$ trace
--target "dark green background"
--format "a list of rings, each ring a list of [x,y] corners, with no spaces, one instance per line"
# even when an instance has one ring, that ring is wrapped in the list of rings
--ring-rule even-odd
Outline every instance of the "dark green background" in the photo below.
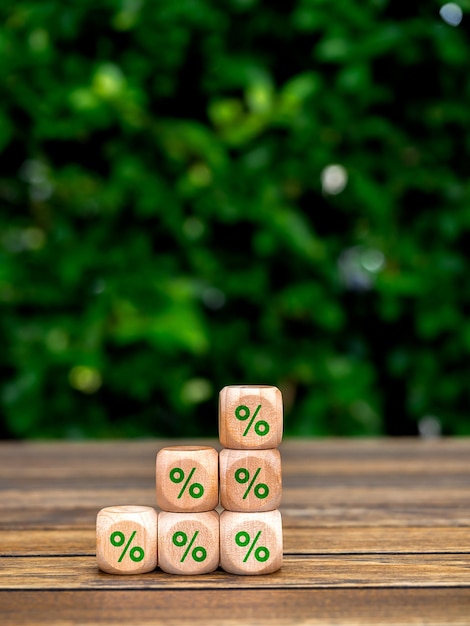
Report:
[[[283,390],[287,435],[415,435],[423,423],[445,434],[469,434],[470,240],[470,49],[467,19],[470,1],[459,2],[465,17],[458,28],[446,24],[438,14],[442,3],[339,0],[258,1],[252,0],[95,0],[2,2],[0,10],[0,349],[2,437],[217,436],[217,395],[223,385],[241,383],[275,384]],[[321,180],[330,165],[341,165],[348,181],[342,192],[330,193]]]

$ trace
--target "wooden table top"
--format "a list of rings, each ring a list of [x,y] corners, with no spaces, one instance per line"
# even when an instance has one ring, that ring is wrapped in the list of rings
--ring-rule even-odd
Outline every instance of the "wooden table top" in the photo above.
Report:
[[[283,465],[283,495],[284,563],[281,571],[267,576],[239,577],[219,571],[203,576],[173,576],[157,570],[140,576],[112,576],[98,571],[95,556],[95,520],[98,509],[115,504],[141,504],[155,506],[155,454],[160,447],[182,443],[173,441],[54,443],[0,443],[0,624],[22,624],[239,624],[470,624],[470,439],[436,440],[286,440],[280,447]],[[205,440],[206,444],[219,448],[217,443]]]

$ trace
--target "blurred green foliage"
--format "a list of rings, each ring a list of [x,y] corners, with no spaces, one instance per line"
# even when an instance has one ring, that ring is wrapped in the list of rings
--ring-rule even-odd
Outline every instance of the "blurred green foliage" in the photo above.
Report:
[[[402,3],[383,0],[301,0],[278,3],[244,0],[82,0],[78,2],[7,0],[0,7],[0,346],[2,437],[207,436],[217,434],[217,393],[224,385],[240,383],[276,384],[284,393],[288,435],[415,434],[420,423],[432,424],[447,434],[469,434],[470,287],[467,283],[470,217],[469,26],[452,27],[439,17],[440,2]],[[470,9],[470,0],[460,1],[464,13]]]

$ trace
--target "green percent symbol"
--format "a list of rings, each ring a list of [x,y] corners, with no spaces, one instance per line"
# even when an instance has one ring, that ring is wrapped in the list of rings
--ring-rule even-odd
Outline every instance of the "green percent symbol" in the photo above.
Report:
[[[187,545],[188,541],[188,535],[182,531],[178,531],[173,534],[172,539],[173,544],[178,547],[183,547]],[[197,546],[192,550],[191,555],[194,561],[199,562],[203,562],[207,557],[207,552],[205,548],[201,546]],[[189,544],[180,560],[181,563],[184,562],[190,551],[200,531],[196,531],[190,540]]]
[[[126,542],[125,536],[122,532],[118,531],[114,531],[110,536],[110,542],[113,546],[118,547],[122,546]],[[134,562],[138,562],[142,561],[145,555],[143,548],[136,546],[129,551],[129,555],[130,559]],[[136,531],[133,531],[118,560],[119,564],[122,561],[132,542],[136,534]]]
[[[191,497],[197,499],[202,497],[204,493],[204,488],[201,483],[193,482],[189,487],[188,492]],[[169,476],[171,481],[176,484],[182,483],[185,478],[185,472],[180,468],[173,468],[170,472]],[[196,470],[196,468],[192,468],[187,479],[184,484],[177,497],[177,499],[180,499],[184,493],[192,477]]]
[[[260,436],[264,436],[268,434],[270,429],[268,422],[264,420],[258,420],[254,425],[254,432]],[[245,421],[249,419],[251,414],[249,408],[245,405],[239,405],[235,410],[235,417],[241,421]],[[245,430],[242,436],[246,436],[250,430],[261,408],[261,404],[258,405]]]
[[[246,499],[250,492],[252,488],[255,496],[259,499],[265,499],[269,494],[269,488],[267,484],[263,483],[259,483],[253,486],[261,470],[260,466],[256,471],[250,483],[243,496],[243,499]],[[250,474],[248,470],[244,468],[240,468],[234,472],[234,476],[237,483],[242,484],[247,483],[250,479]]]
[[[260,546],[254,549],[256,544],[259,538],[263,531],[258,531],[252,543],[249,533],[242,531],[235,534],[235,542],[239,547],[243,547],[250,546],[243,560],[243,564],[247,561],[253,551],[254,550],[254,558],[259,562],[264,562],[268,560],[270,556],[270,552],[268,548],[264,546]]]

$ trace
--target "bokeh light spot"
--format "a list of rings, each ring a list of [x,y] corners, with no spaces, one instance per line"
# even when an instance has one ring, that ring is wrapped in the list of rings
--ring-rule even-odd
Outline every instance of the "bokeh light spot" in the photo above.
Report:
[[[185,404],[198,404],[205,401],[210,398],[213,392],[213,386],[207,379],[201,378],[195,378],[187,381],[182,388],[181,395],[182,399]]]
[[[324,168],[321,174],[321,179],[322,189],[325,194],[336,195],[342,192],[347,185],[348,177],[346,169],[341,165],[333,164]]]
[[[463,13],[461,7],[454,3],[447,3],[441,7],[439,13],[442,19],[448,24],[455,27],[461,23],[463,17]]]
[[[93,394],[102,386],[102,377],[99,371],[95,368],[87,366],[75,366],[70,370],[69,377],[69,382],[73,388],[87,394]]]

